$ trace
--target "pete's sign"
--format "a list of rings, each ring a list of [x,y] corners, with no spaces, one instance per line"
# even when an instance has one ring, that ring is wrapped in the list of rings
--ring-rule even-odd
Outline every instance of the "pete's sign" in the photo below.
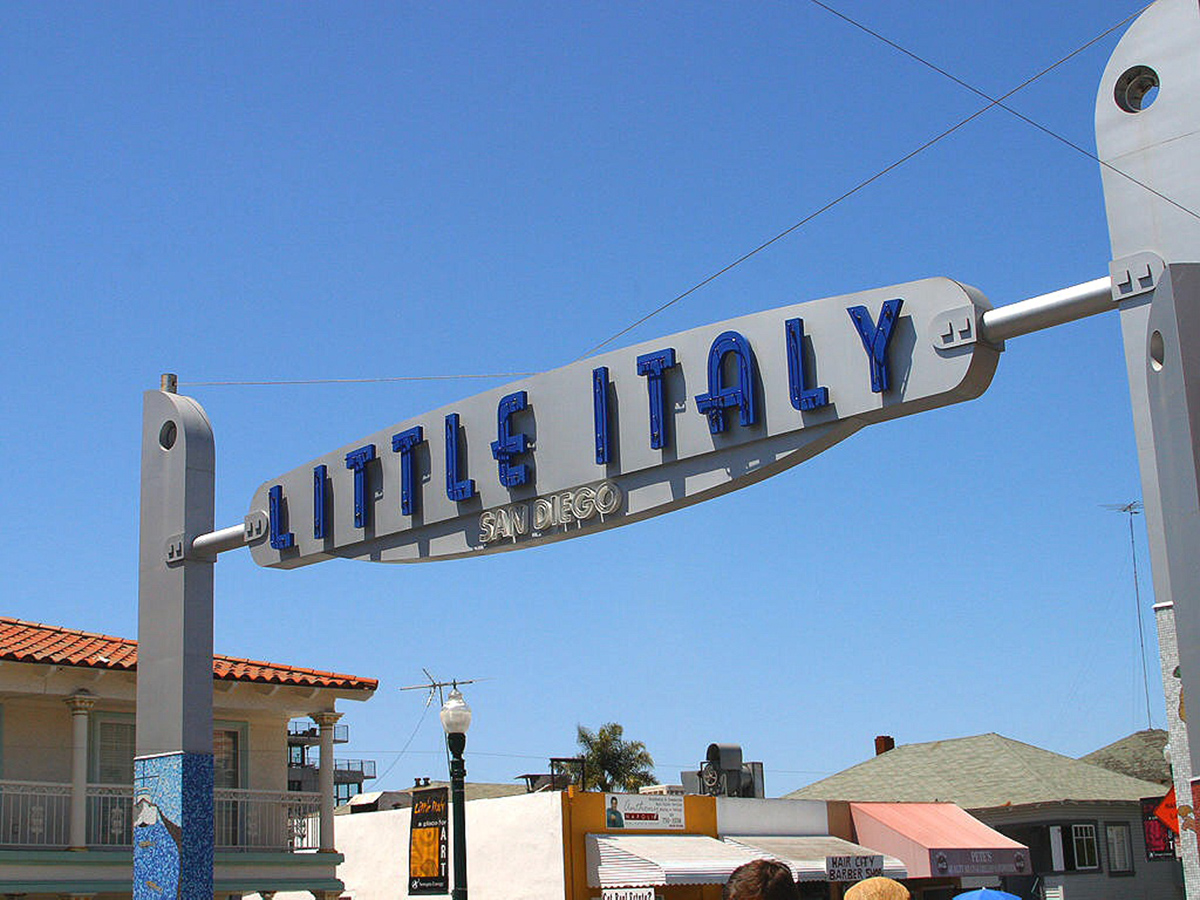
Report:
[[[269,517],[269,531],[251,547],[260,565],[289,568],[336,557],[386,562],[411,562],[519,548],[633,522],[755,483],[813,456],[865,425],[976,397],[990,384],[1000,349],[978,340],[980,316],[990,306],[980,292],[948,279],[935,278],[762,312],[604,354],[482,394],[376,432],[262,484],[249,511]]]

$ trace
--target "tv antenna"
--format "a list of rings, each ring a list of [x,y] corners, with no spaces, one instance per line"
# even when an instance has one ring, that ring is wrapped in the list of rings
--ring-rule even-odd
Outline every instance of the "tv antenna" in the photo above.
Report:
[[[1135,500],[1124,504],[1102,504],[1103,508],[1116,512],[1126,514],[1128,517],[1135,598],[1135,611],[1140,648],[1147,717],[1147,729],[1152,728],[1151,717],[1150,694],[1148,684],[1148,673],[1145,642],[1140,601],[1140,592],[1137,568],[1133,521],[1134,516],[1142,513],[1144,508],[1142,500]]]
[[[400,687],[399,691],[425,690],[429,691],[426,702],[426,708],[430,705],[436,694],[440,703],[444,706],[444,687],[450,687],[455,690],[460,685],[472,684],[486,679],[454,679],[447,681],[439,681],[431,674],[427,668],[422,667],[422,671],[428,680],[426,683]]]
[[[426,667],[422,667],[422,671],[428,679],[427,683],[400,687],[399,691],[428,690],[425,706],[426,710],[431,704],[435,695],[443,706],[445,705],[444,688],[451,687],[454,691],[459,685],[472,684],[487,679],[453,679],[449,681],[440,681],[433,676]],[[445,748],[448,767],[450,764],[450,756],[448,743]]]

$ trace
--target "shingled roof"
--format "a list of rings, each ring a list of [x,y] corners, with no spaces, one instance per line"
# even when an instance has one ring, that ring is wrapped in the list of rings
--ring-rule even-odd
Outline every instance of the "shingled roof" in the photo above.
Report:
[[[991,733],[970,737],[900,746],[787,795],[787,799],[813,799],[869,802],[916,801],[947,801],[969,810],[1039,803],[1073,801],[1131,801],[1162,794],[1161,786]]]
[[[0,660],[125,671],[135,671],[137,666],[137,641],[0,616]],[[337,673],[215,654],[213,662],[214,679],[218,680],[351,690],[374,691],[378,685],[378,680]]]
[[[1147,729],[1137,732],[1081,757],[1081,761],[1100,766],[1133,777],[1167,786],[1172,784],[1170,767],[1164,754],[1164,749],[1168,741],[1167,731],[1160,729]]]

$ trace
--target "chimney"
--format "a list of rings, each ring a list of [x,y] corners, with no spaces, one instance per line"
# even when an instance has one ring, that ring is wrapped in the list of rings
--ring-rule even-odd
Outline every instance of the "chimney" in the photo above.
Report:
[[[875,754],[878,756],[895,748],[895,741],[893,737],[888,735],[880,735],[875,737]]]

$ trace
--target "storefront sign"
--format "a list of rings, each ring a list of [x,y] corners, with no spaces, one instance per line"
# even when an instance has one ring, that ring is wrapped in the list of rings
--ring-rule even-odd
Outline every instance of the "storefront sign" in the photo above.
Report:
[[[410,828],[409,867],[408,895],[444,895],[449,893],[447,820],[448,810],[448,789],[444,787],[413,791]]]
[[[1026,849],[1015,849],[996,848],[983,850],[951,849],[930,849],[931,870],[935,876],[1010,875],[1020,875],[1031,874]]]
[[[602,889],[601,900],[656,900],[656,895],[653,887],[623,887],[621,888],[610,888]]]
[[[833,882],[856,882],[870,877],[881,876],[883,872],[883,855],[847,855],[827,856],[825,862],[827,880]]]
[[[605,794],[606,828],[612,830],[683,830],[685,826],[684,799],[683,795]]]
[[[1148,861],[1176,858],[1175,837],[1178,832],[1178,814],[1176,806],[1174,787],[1164,798],[1142,798],[1141,803],[1146,855]]]
[[[942,277],[761,312],[594,357],[490,391],[370,434],[260,485],[250,506],[252,520],[270,524],[251,542],[253,557],[260,565],[290,568],[338,557],[385,562],[412,562],[515,549],[626,524],[747,486],[811,457],[866,425],[979,396],[990,383],[1000,351],[978,340],[979,320],[989,305],[979,292]]]

